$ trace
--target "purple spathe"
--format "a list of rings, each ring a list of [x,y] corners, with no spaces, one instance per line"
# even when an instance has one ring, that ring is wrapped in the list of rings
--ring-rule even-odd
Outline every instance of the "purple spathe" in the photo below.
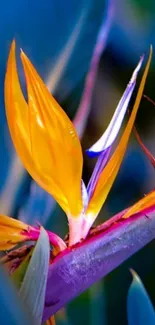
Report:
[[[133,254],[148,243],[155,238],[155,216],[147,216],[136,215],[127,219],[122,219],[114,224],[115,217],[110,220],[112,220],[111,227],[98,234],[95,235],[72,248],[67,249],[55,259],[53,263],[50,265],[48,277],[44,312],[43,317],[44,322],[47,319],[58,310],[65,305],[72,299],[78,295],[115,268]]]

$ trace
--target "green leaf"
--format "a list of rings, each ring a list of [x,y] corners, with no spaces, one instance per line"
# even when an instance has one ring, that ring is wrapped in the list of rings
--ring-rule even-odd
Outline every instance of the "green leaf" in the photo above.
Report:
[[[20,296],[22,301],[24,305],[28,306],[31,311],[31,313],[34,318],[37,325],[41,324],[43,311],[44,307],[45,298],[45,294],[47,279],[49,263],[50,252],[50,248],[49,239],[46,232],[42,227],[41,231],[40,236],[35,247],[29,264],[20,290]]]
[[[133,277],[133,281],[130,287],[128,294],[127,306],[128,318],[128,325],[154,325],[155,323],[155,312],[153,306],[149,297],[140,279],[136,273],[136,272],[132,270]]]

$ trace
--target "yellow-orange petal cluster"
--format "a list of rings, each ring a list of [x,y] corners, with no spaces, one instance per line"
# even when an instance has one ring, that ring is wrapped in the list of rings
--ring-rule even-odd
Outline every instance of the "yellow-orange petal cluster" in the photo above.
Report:
[[[23,95],[20,85],[17,70],[15,54],[15,42],[13,42],[11,48],[8,60],[5,82],[5,102],[7,119],[12,139],[17,152],[25,167],[36,182],[54,197],[66,213],[75,217],[79,215],[82,209],[81,186],[81,180],[83,160],[80,142],[72,123],[54,98],[49,92],[42,80],[25,54],[21,51],[21,58],[23,65],[27,84],[28,104]]]
[[[0,215],[0,250],[8,250],[12,248],[18,244],[27,240],[26,232],[28,231],[29,226],[18,220],[13,219],[3,215]]]

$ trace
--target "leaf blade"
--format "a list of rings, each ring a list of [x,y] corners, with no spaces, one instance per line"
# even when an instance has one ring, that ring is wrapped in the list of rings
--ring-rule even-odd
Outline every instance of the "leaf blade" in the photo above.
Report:
[[[150,325],[154,325],[155,323],[155,312],[153,306],[145,288],[139,277],[136,273],[135,271],[131,270],[131,271],[133,275],[133,280],[128,292],[127,303],[128,323],[128,325],[143,325],[147,324]]]
[[[21,300],[23,304],[29,306],[31,308],[31,312],[36,321],[37,325],[41,324],[42,318],[42,314],[44,306],[45,293],[49,261],[49,255],[50,249],[48,236],[45,230],[42,227],[41,231],[40,236],[37,243],[35,248],[30,262],[25,275],[22,285],[20,289],[20,294]]]

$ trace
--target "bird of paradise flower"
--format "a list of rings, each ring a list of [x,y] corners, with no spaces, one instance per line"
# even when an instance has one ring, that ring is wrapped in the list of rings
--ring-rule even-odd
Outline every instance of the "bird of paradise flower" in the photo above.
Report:
[[[5,82],[5,102],[7,119],[10,132],[15,148],[25,167],[35,181],[43,188],[52,195],[66,213],[69,226],[69,241],[61,239],[57,234],[47,231],[51,245],[54,247],[54,256],[61,252],[69,252],[68,249],[73,248],[84,243],[93,236],[105,231],[117,223],[121,223],[133,216],[139,216],[147,212],[155,210],[155,191],[148,194],[135,204],[103,224],[93,229],[91,228],[99,213],[108,195],[119,170],[127,147],[143,92],[152,56],[152,48],[150,48],[150,54],[143,75],[132,112],[118,145],[111,155],[111,150],[119,131],[131,97],[134,90],[138,73],[144,60],[144,56],[142,56],[118,105],[111,121],[105,132],[102,136],[87,152],[89,156],[98,157],[97,162],[87,188],[82,179],[83,158],[81,145],[73,124],[48,90],[25,53],[21,50],[21,57],[27,84],[28,103],[26,102],[21,89],[16,65],[15,50],[15,43],[13,40],[8,60]],[[0,218],[0,250],[9,250],[19,243],[29,241],[34,241],[38,239],[40,232],[40,228],[30,226],[20,221],[1,215]],[[45,318],[49,317],[49,311],[45,312]],[[54,311],[58,309],[58,305]]]

